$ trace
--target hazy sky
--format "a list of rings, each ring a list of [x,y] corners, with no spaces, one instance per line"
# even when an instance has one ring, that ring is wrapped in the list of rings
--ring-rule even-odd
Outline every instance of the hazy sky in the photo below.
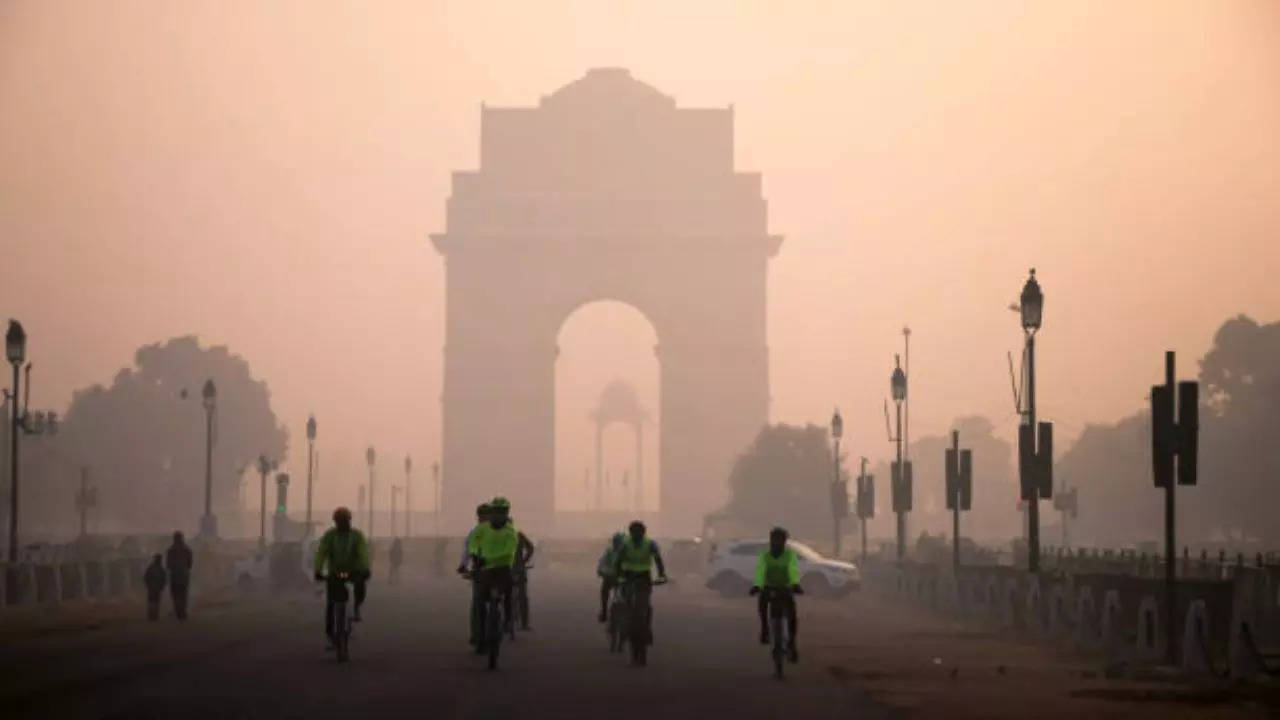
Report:
[[[74,388],[109,380],[139,345],[193,332],[247,356],[297,440],[309,410],[317,414],[326,475],[319,501],[350,501],[363,447],[373,441],[387,457],[435,457],[440,413],[443,265],[426,235],[443,229],[450,171],[478,165],[479,104],[529,105],[596,66],[623,66],[686,106],[735,106],[737,167],[763,173],[772,231],[787,236],[769,278],[773,420],[826,422],[835,403],[843,408],[854,454],[887,455],[880,407],[904,322],[912,327],[913,433],[942,432],[958,414],[980,413],[1009,428],[1014,418],[1004,353],[1021,342],[1015,316],[1006,310],[1033,264],[1047,295],[1039,377],[1041,413],[1058,420],[1063,434],[1134,411],[1162,370],[1161,350],[1178,349],[1186,375],[1224,317],[1241,311],[1272,322],[1280,313],[1280,4],[1271,0],[1110,0],[803,3],[684,0],[632,2],[95,2],[7,0],[0,2],[0,248],[6,261],[0,312],[24,320],[36,369],[35,402],[63,410]],[[583,418],[595,391],[615,375],[632,378],[656,406],[652,332],[639,318],[602,310],[574,318],[560,336],[565,352],[588,358],[560,416]],[[561,475],[580,479],[590,448],[590,425],[579,419],[582,442]]]

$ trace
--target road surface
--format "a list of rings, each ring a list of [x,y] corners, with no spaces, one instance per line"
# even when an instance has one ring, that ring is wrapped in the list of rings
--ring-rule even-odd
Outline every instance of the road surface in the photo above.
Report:
[[[801,661],[782,682],[773,679],[767,649],[758,643],[753,599],[724,600],[708,592],[693,577],[655,591],[655,642],[647,668],[631,668],[624,656],[610,654],[595,616],[597,595],[590,571],[533,570],[533,631],[504,646],[499,670],[492,672],[465,646],[468,587],[458,579],[416,579],[398,588],[375,582],[346,665],[323,651],[321,599],[313,594],[206,599],[196,603],[189,621],[141,621],[142,608],[60,609],[19,622],[0,620],[0,715],[6,718],[502,718],[599,718],[603,720],[699,718],[1102,717],[1267,717],[1262,706],[1222,694],[1196,695],[1177,688],[1143,696],[1139,685],[1096,679],[1097,663],[953,625],[861,594],[841,600],[801,599]]]

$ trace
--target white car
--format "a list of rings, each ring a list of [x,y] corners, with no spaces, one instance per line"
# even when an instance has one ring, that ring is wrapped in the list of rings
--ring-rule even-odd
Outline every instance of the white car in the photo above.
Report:
[[[856,565],[824,557],[803,543],[788,540],[788,546],[796,553],[800,572],[800,584],[806,593],[818,595],[842,595],[860,588],[860,572]],[[718,591],[727,597],[744,595],[753,583],[758,555],[768,547],[768,541],[734,541],[719,549],[713,555],[708,573],[707,587]]]

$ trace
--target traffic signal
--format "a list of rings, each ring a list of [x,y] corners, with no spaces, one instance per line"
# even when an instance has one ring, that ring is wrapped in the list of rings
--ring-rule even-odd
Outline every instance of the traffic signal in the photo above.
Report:
[[[283,515],[287,512],[287,493],[289,482],[289,477],[287,473],[280,473],[276,476],[277,488],[276,514]]]
[[[972,457],[971,450],[961,450],[957,452],[953,447],[945,450],[945,476],[946,510],[956,510],[958,504],[961,511],[969,511],[971,504],[972,480]]]
[[[1173,389],[1167,385],[1152,386],[1151,391],[1152,435],[1152,463],[1155,487],[1164,488],[1174,481],[1176,456],[1176,483],[1182,485],[1197,485],[1198,445],[1198,383],[1193,381],[1177,383],[1177,418],[1175,414]]]
[[[875,504],[874,475],[865,475],[857,478],[857,488],[856,509],[859,518],[866,519],[874,518]]]
[[[1178,459],[1177,470],[1177,482],[1181,485],[1197,485],[1198,444],[1198,383],[1193,381],[1179,383],[1179,415],[1176,434]]]
[[[1052,422],[1040,422],[1038,424],[1039,434],[1033,432],[1032,426],[1026,423],[1020,424],[1018,433],[1019,473],[1021,500],[1030,501],[1034,491],[1043,499],[1052,498],[1052,456],[1053,442]]]
[[[896,460],[891,465],[891,487],[893,499],[893,509],[895,513],[903,513],[912,511],[913,470],[911,461],[906,461],[900,465]]]
[[[1152,428],[1152,461],[1154,481],[1155,486],[1161,488],[1168,487],[1172,481],[1174,469],[1174,457],[1176,453],[1176,438],[1174,430],[1174,415],[1173,396],[1169,386],[1152,386],[1150,397]]]

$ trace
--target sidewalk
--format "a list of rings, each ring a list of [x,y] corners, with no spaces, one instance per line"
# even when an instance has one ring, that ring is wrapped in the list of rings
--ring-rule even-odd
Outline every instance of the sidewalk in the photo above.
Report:
[[[821,604],[802,611],[800,635],[808,654],[801,661],[820,663],[833,678],[858,686],[877,700],[902,711],[903,717],[960,719],[1041,718],[1188,718],[1280,718],[1280,685],[1240,685],[1210,678],[1191,680],[1159,668],[1109,661],[1103,656],[1076,652],[1064,644],[1032,643],[976,625],[962,623],[926,611],[898,606],[874,593],[861,593],[836,615]]]

